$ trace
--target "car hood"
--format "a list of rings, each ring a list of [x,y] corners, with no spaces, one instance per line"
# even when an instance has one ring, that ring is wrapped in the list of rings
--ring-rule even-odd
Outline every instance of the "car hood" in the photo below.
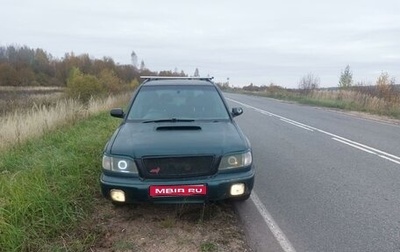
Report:
[[[250,148],[246,139],[241,131],[236,124],[229,121],[217,122],[169,123],[132,123],[128,122],[120,126],[110,143],[109,150],[113,155],[123,155],[130,156],[134,158],[140,158],[144,156],[186,155],[201,155],[205,154],[220,155],[231,152],[237,152],[244,151]]]

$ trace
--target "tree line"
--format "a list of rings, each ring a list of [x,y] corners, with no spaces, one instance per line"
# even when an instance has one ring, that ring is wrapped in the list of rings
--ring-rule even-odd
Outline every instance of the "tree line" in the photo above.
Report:
[[[353,79],[353,73],[348,64],[341,72],[338,82],[337,87],[332,87],[327,89],[333,90],[337,89],[342,90],[349,90],[363,93],[382,98],[388,101],[397,100],[400,92],[400,86],[395,84],[395,78],[390,76],[387,72],[383,72],[378,76],[376,80],[375,85],[367,85],[363,82],[359,82],[355,83]],[[251,83],[248,85],[242,87],[242,89],[246,91],[259,92],[274,90],[282,90],[284,89],[288,91],[299,92],[304,94],[308,94],[315,90],[320,89],[320,80],[319,76],[314,74],[311,72],[301,77],[299,81],[297,89],[287,89],[279,86],[272,83],[269,86],[265,85],[258,86]]]
[[[179,73],[172,71],[168,71],[154,72],[146,68],[143,61],[139,70],[135,65],[126,64],[122,65],[115,63],[113,59],[109,57],[104,57],[100,59],[91,58],[88,54],[75,55],[73,52],[67,53],[60,59],[53,56],[41,48],[34,49],[27,46],[8,45],[10,46],[0,46],[0,86],[66,86],[69,80],[71,74],[76,74],[76,68],[84,75],[90,75],[100,79],[105,76],[117,82],[121,85],[128,84],[135,80],[139,80],[140,75],[158,75],[181,76],[186,74],[182,71]]]

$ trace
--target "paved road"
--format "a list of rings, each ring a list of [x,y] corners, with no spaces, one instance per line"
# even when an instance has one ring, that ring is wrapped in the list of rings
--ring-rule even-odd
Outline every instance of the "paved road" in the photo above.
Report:
[[[236,120],[252,143],[255,163],[257,167],[255,193],[250,200],[237,205],[239,213],[244,220],[251,244],[261,251],[400,251],[400,126],[351,116],[340,112],[278,101],[271,99],[234,94],[225,94],[231,107],[241,106],[246,111]]]

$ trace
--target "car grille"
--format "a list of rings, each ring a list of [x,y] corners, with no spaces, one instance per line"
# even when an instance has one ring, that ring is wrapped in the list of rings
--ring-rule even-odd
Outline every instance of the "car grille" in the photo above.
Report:
[[[168,157],[146,158],[143,159],[144,169],[144,177],[149,178],[170,178],[191,177],[209,175],[216,173],[216,167],[214,164],[214,156],[196,156],[194,157]]]

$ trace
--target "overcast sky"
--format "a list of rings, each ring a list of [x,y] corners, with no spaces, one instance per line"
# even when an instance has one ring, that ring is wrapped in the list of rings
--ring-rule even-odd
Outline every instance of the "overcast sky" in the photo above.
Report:
[[[229,0],[158,0],[119,0],[71,0],[65,1],[43,0],[0,0],[1,11],[0,18],[0,45],[4,46],[12,44],[25,45],[32,48],[41,48],[56,57],[61,58],[67,51],[77,54],[88,53],[91,57],[101,58],[105,56],[111,57],[120,64],[130,64],[132,50],[137,54],[139,61],[143,60],[148,68],[154,71],[180,69],[192,75],[197,67],[202,76],[214,76],[216,81],[226,81],[229,77],[231,85],[242,86],[252,83],[258,85],[268,85],[272,82],[283,87],[297,87],[300,78],[310,72],[320,78],[322,87],[337,86],[339,77],[346,65],[350,65],[354,80],[374,84],[380,73],[387,72],[400,83],[400,0],[394,0],[256,0],[239,1]]]

